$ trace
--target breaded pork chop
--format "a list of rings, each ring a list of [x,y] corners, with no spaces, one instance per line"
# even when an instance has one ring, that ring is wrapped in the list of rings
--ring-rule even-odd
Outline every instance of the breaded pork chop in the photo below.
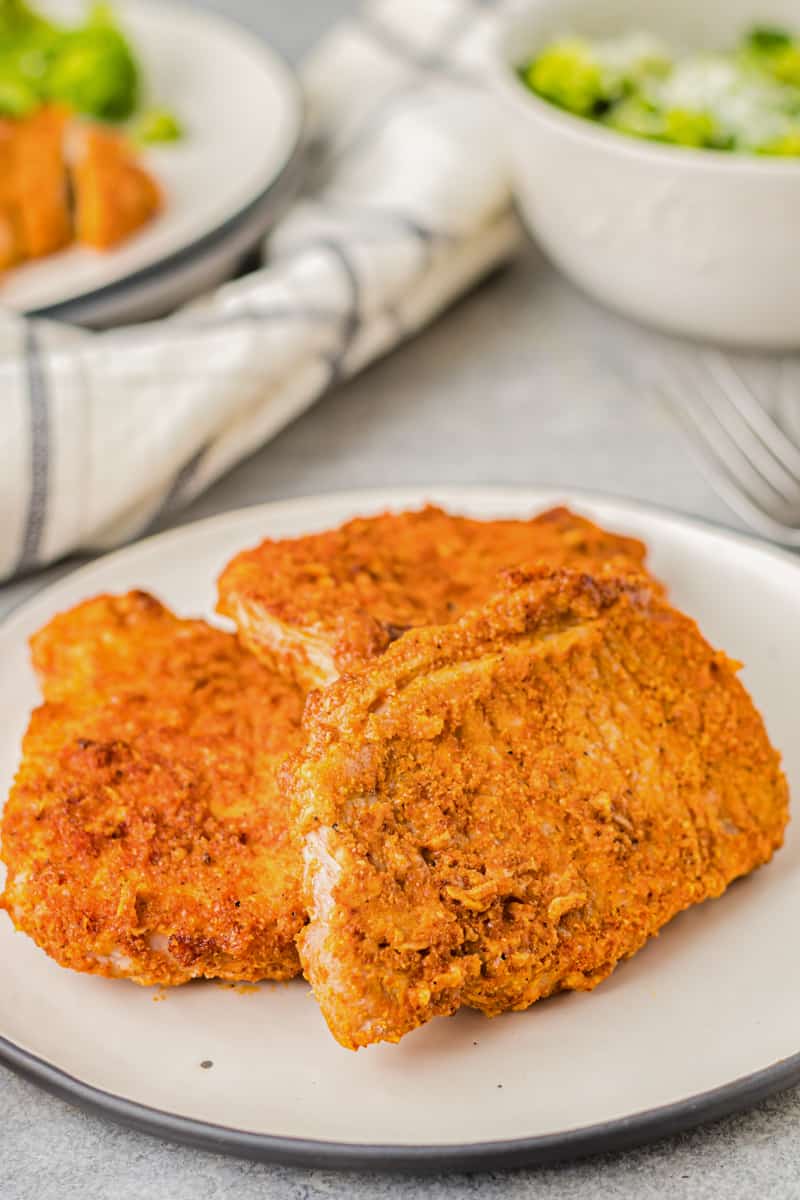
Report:
[[[782,841],[789,798],[777,755],[731,661],[708,645],[692,621],[653,596],[647,579],[538,570],[510,573],[504,592],[452,625],[409,632],[377,660],[310,698],[306,714],[308,742],[292,764],[298,838],[303,840],[309,924],[298,938],[302,964],[334,1036],[347,1048],[398,1038],[430,1018],[468,1004],[492,1016],[564,989],[590,990],[680,910],[722,892],[731,881],[767,861]]]
[[[234,557],[219,580],[219,610],[234,620],[245,643],[266,661],[296,674],[306,687],[323,687],[364,660],[381,654],[400,634],[412,627],[449,622],[484,600],[495,590],[498,571],[540,559],[554,566],[566,565],[591,570],[614,558],[642,570],[646,550],[642,542],[608,532],[561,506],[528,520],[474,520],[429,506],[420,510],[355,519],[338,528],[310,536],[263,543]]]
[[[294,939],[305,918],[300,893],[300,858],[289,837],[287,803],[277,779],[278,766],[298,741],[303,696],[295,686],[266,669],[231,636],[198,620],[180,620],[145,592],[99,597],[57,617],[32,639],[33,658],[46,700],[33,714],[23,745],[23,758],[2,820],[2,857],[9,871],[2,903],[16,925],[63,966],[102,975],[128,977],[142,984],[177,984],[199,976],[246,980],[289,978],[300,971]]]

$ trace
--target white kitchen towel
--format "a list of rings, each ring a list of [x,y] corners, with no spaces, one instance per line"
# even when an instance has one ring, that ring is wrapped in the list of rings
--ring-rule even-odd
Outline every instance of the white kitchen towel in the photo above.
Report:
[[[0,313],[0,579],[24,572],[78,549],[105,548],[141,534],[164,512],[193,498],[235,462],[264,442],[330,387],[410,335],[520,244],[493,105],[484,92],[482,61],[502,0],[376,0],[328,35],[303,68],[313,162],[307,189],[269,239],[269,264],[162,321],[101,333]]]

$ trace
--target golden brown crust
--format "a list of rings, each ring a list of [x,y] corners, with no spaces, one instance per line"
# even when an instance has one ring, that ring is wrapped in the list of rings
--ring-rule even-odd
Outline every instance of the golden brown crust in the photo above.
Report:
[[[163,208],[163,197],[158,184],[140,162],[132,144],[123,135],[95,124],[73,122],[68,110],[57,105],[46,105],[23,119],[0,119],[0,271],[25,260],[50,255],[76,240],[100,250],[111,249],[148,222]]]
[[[120,134],[97,126],[87,125],[76,132],[77,151],[72,170],[72,182],[75,198],[76,240],[99,250],[107,250],[116,246],[153,219],[163,206],[161,191],[156,181],[146,170],[136,156],[133,146]]]
[[[9,872],[2,903],[16,924],[62,965],[102,975],[128,977],[142,984],[175,984],[201,976],[245,980],[292,977],[300,970],[293,939],[305,919],[300,893],[300,860],[288,832],[287,802],[276,775],[286,753],[298,743],[303,696],[295,686],[269,672],[228,634],[199,621],[179,620],[148,594],[137,591],[121,597],[99,596],[56,618],[32,639],[33,658],[46,700],[34,713],[23,744],[23,759],[2,819],[2,855]]]
[[[51,105],[40,109],[25,119],[15,122],[13,188],[22,258],[37,258],[51,254],[67,245],[72,236],[66,166],[63,149],[68,112],[59,106]]]
[[[656,597],[648,579],[540,570],[510,572],[503,592],[453,625],[411,631],[381,657],[311,698],[306,713],[308,743],[292,764],[298,838],[303,839],[309,924],[299,938],[302,963],[334,1036],[350,1049],[379,1040],[393,1041],[432,1017],[468,1005],[492,1014],[525,1007],[558,989],[591,989],[681,909],[722,892],[731,880],[767,861],[781,843],[789,799],[778,756],[732,662],[708,645],[693,622]]]
[[[428,506],[422,510],[355,519],[334,530],[296,539],[267,541],[234,557],[219,579],[219,610],[236,622],[243,639],[254,653],[295,673],[307,687],[323,686],[364,660],[377,656],[407,628],[448,623],[492,594],[499,570],[540,559],[551,565],[591,569],[613,559],[642,571],[646,549],[640,541],[610,533],[561,506],[529,520],[478,521]]]
[[[19,261],[24,251],[18,200],[16,190],[16,122],[6,119],[0,118],[0,271],[7,269]]]

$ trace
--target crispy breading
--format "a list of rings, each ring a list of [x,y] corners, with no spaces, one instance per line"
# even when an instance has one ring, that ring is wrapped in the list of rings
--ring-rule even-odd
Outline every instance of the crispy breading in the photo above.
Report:
[[[19,261],[23,253],[22,235],[19,208],[15,185],[16,167],[16,122],[6,119],[0,118],[0,272],[12,266]]]
[[[20,242],[20,258],[37,258],[51,254],[67,245],[72,237],[67,171],[64,155],[64,138],[69,115],[66,109],[50,104],[14,124],[14,178],[5,185],[13,191]]]
[[[33,714],[23,745],[23,759],[2,819],[2,857],[9,871],[2,903],[16,925],[63,966],[102,975],[128,977],[142,984],[177,984],[199,976],[246,980],[290,978],[300,970],[293,939],[306,918],[300,894],[300,857],[289,836],[287,800],[276,775],[287,751],[298,744],[303,693],[265,668],[229,634],[198,620],[180,620],[145,592],[99,597],[57,617],[32,639],[33,658],[46,700]]]
[[[309,924],[298,938],[303,966],[334,1036],[347,1048],[394,1040],[431,1018],[469,1005],[492,1016],[564,989],[590,990],[680,910],[722,892],[731,881],[767,861],[782,841],[789,799],[778,756],[732,662],[705,641],[694,622],[655,596],[648,578],[539,569],[509,573],[503,591],[453,624],[409,632],[378,659],[309,698],[305,719],[309,742],[287,771],[295,790],[297,836],[303,842]]]
[[[99,250],[107,250],[119,244],[150,221],[164,205],[159,185],[139,161],[131,144],[120,134],[91,124],[75,131],[76,150],[71,176],[75,199],[75,235],[78,241]]]
[[[164,204],[159,186],[138,159],[135,149],[123,135],[97,125],[74,123],[67,109],[49,104],[20,120],[0,119],[0,271],[31,258],[49,255],[71,243],[74,239],[100,250],[111,249],[152,219]],[[75,229],[70,200],[74,200]]]
[[[358,518],[330,531],[295,539],[269,540],[234,557],[219,579],[219,611],[232,618],[249,648],[267,661],[295,674],[307,688],[323,686],[366,659],[376,656],[409,627],[447,623],[492,594],[499,570],[540,559],[550,564],[592,569],[613,558],[642,570],[646,551],[642,542],[608,532],[561,506],[528,520],[475,520],[427,506],[421,510]]]

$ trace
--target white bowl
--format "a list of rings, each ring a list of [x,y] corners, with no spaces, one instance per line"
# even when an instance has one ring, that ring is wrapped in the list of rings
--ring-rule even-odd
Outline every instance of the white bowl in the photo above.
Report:
[[[523,217],[554,262],[586,291],[629,315],[676,333],[728,343],[774,349],[800,346],[800,161],[673,147],[625,136],[563,111],[536,96],[518,79],[515,68],[560,33],[607,37],[634,30],[651,31],[673,44],[693,48],[723,48],[751,24],[773,23],[800,30],[800,5],[794,0],[570,0],[541,0],[531,11],[509,22],[499,38],[494,74],[503,101],[519,206]]]

